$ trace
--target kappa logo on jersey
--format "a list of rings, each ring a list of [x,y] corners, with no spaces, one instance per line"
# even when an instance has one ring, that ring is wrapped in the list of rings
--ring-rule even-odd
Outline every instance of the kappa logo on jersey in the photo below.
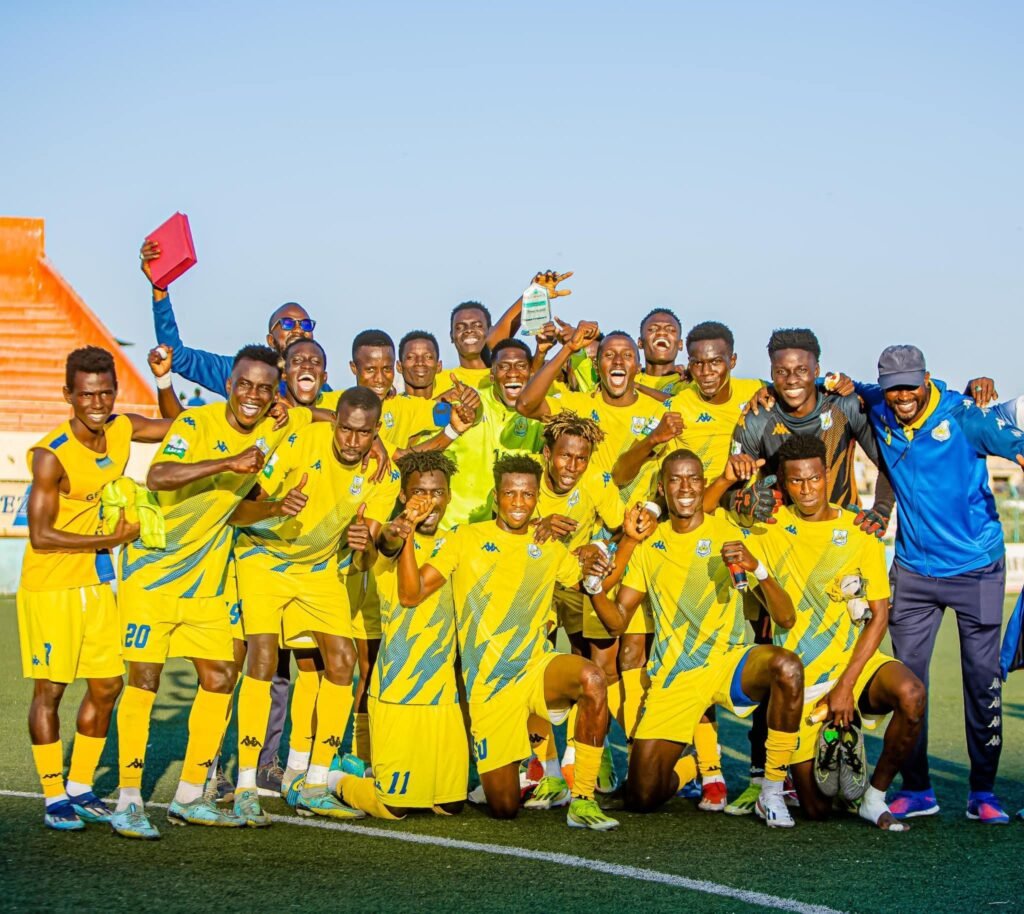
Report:
[[[610,484],[612,480],[612,474],[609,472],[603,472],[602,477],[603,483],[606,485]]]
[[[391,481],[398,481],[401,475],[400,471],[396,469],[392,469],[390,473],[390,477]]]
[[[357,495],[362,491],[363,484],[365,480],[362,476],[356,475],[353,480],[349,490],[350,494]]]
[[[310,466],[309,468],[317,471],[321,471],[322,467],[322,462],[318,459],[315,463]]]
[[[821,429],[827,431],[833,427],[834,422],[832,413],[830,411],[821,413],[819,417]]]
[[[287,439],[290,446],[294,446],[297,439],[297,433],[291,433]]]
[[[797,530],[796,526],[791,524],[784,529],[789,533],[793,535],[797,535]]]
[[[705,412],[699,415],[696,421],[699,423],[703,423],[712,422],[713,420],[712,416],[709,413]]]
[[[592,410],[591,414],[591,418],[594,422],[599,423],[600,421],[600,416],[596,410]]]
[[[530,543],[527,549],[529,556],[535,559],[541,556],[542,552],[539,546],[533,543]]]
[[[569,498],[567,503],[569,508],[572,508],[579,504],[580,498],[579,491],[578,489],[573,491]]]
[[[487,552],[496,553],[500,551],[498,546],[492,542],[488,541],[483,544],[482,549]]]
[[[658,540],[652,544],[652,548],[656,549],[660,551],[667,551],[666,543],[662,540]]]
[[[190,427],[194,428],[196,427],[196,423],[194,419],[187,416],[182,419],[183,423],[190,426]]]
[[[775,426],[772,431],[772,435],[785,435],[789,434],[789,430],[783,423],[779,422]]]
[[[164,454],[180,458],[184,457],[189,447],[189,443],[179,435],[173,435],[168,441],[163,450]]]
[[[227,453],[228,447],[224,441],[220,440],[219,439],[215,447],[216,450],[222,453]]]
[[[697,542],[696,553],[698,557],[708,557],[711,553],[711,549],[712,541],[709,539],[702,539]]]
[[[832,535],[832,543],[837,546],[841,547],[847,545],[848,539],[848,531],[839,529],[834,529]]]
[[[949,420],[947,419],[941,422],[932,430],[931,435],[933,439],[939,442],[945,442],[949,440],[951,436]]]
[[[884,439],[887,446],[892,446],[892,430],[888,425],[884,425]]]

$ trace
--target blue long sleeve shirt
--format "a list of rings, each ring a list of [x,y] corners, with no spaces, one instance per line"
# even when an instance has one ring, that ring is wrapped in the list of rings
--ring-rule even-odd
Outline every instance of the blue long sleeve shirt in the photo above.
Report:
[[[993,411],[977,407],[971,398],[949,390],[942,381],[932,381],[931,398],[922,418],[908,428],[901,425],[885,401],[881,387],[857,383],[857,393],[862,397],[876,436],[879,453],[896,494],[900,513],[894,555],[903,567],[929,577],[950,577],[978,569],[997,561],[1005,552],[1003,533],[988,482],[986,455],[997,455],[1012,460],[1024,453],[1024,433],[1001,422]]]

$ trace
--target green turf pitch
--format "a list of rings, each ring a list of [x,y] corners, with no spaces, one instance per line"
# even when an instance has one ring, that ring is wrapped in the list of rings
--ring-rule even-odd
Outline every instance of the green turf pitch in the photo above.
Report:
[[[621,814],[622,828],[606,835],[566,829],[563,811],[525,813],[512,823],[496,823],[475,807],[451,820],[422,815],[402,823],[365,822],[334,829],[278,822],[266,832],[170,828],[160,810],[152,810],[164,840],[154,844],[116,839],[104,826],[91,826],[85,833],[59,834],[42,828],[42,800],[0,795],[0,909],[202,910],[405,911],[701,911],[814,910],[915,912],[1024,911],[1024,822],[991,828],[965,821],[966,767],[955,628],[951,618],[945,622],[934,661],[931,724],[934,781],[943,812],[936,818],[914,821],[910,834],[886,835],[851,817],[819,825],[800,821],[792,832],[771,832],[751,818],[738,819],[697,811],[690,801],[674,800],[661,813],[645,816]],[[6,737],[0,746],[0,789],[38,793],[24,721],[31,687],[20,676],[13,599],[0,599],[0,719]],[[168,668],[154,718],[143,792],[157,803],[170,800],[183,754],[188,707],[194,687],[189,665],[177,661]],[[1016,673],[1004,691],[1004,749],[998,790],[1014,812],[1024,805],[1024,673]],[[721,731],[731,795],[744,786],[746,727],[723,713]],[[111,739],[103,758],[97,787],[102,794],[116,788],[116,741]],[[73,686],[67,694],[63,732],[69,740],[81,689]],[[407,836],[456,842],[456,846],[395,840]],[[282,801],[269,801],[266,808],[293,821]],[[877,754],[878,740],[869,737],[869,753]],[[764,893],[762,902],[742,892]],[[731,894],[708,894],[717,887]]]

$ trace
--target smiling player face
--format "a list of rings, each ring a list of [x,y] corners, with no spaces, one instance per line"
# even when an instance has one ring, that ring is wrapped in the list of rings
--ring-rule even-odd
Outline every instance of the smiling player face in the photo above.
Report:
[[[639,344],[642,348],[646,365],[673,365],[682,348],[680,326],[670,315],[663,313],[655,313],[646,320],[641,328]]]
[[[495,390],[498,396],[506,406],[513,408],[523,388],[529,379],[531,366],[529,358],[518,348],[509,346],[494,353],[491,374]]]
[[[634,380],[639,369],[638,360],[638,351],[632,339],[628,337],[616,335],[604,338],[599,350],[597,367],[602,390],[613,401],[634,393]]]
[[[703,514],[704,471],[700,461],[692,458],[681,457],[666,460],[662,469],[659,489],[665,498],[670,518],[688,522]]]
[[[275,399],[280,377],[277,370],[264,362],[252,359],[241,359],[234,368],[226,386],[229,422],[242,431],[251,430],[265,417]]]
[[[288,392],[297,405],[309,406],[315,403],[323,385],[327,381],[326,361],[322,350],[318,344],[310,340],[300,342],[289,347],[285,357],[284,375]]]
[[[97,373],[89,373],[78,371],[74,376],[72,389],[64,388],[64,398],[72,408],[74,417],[92,433],[98,433],[103,427],[113,411],[117,390],[114,375],[108,371]]]
[[[470,307],[459,310],[455,315],[452,322],[451,339],[458,353],[461,357],[473,359],[479,358],[485,346],[489,325],[486,315],[481,309]]]

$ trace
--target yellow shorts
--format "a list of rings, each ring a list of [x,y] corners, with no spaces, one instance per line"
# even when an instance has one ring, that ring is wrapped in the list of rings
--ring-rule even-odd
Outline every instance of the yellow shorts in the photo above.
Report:
[[[807,719],[826,691],[805,702],[801,715],[801,720],[797,747],[790,759],[792,765],[808,761],[814,757],[817,739],[823,723],[807,723]],[[853,692],[855,706],[859,701],[873,677],[881,667],[896,660],[880,651],[876,651],[865,665],[854,686]],[[874,725],[865,720],[865,725],[870,728]],[[877,722],[873,717],[871,720]]]
[[[368,702],[376,793],[379,801],[389,807],[418,809],[466,800],[469,769],[469,751],[462,711],[458,704],[432,705],[409,705],[384,702],[370,696]]]
[[[351,622],[348,596],[334,566],[321,571],[301,573],[283,573],[273,571],[263,562],[248,560],[238,562],[238,586],[242,609],[242,622],[245,635],[276,634],[282,645],[294,646],[309,643],[301,638],[308,633],[317,632],[351,638]]]
[[[706,709],[713,705],[719,705],[743,717],[751,714],[758,704],[745,697],[735,681],[752,646],[743,645],[724,654],[713,655],[709,660],[708,665],[684,672],[676,676],[670,685],[662,686],[657,680],[653,681],[647,693],[643,710],[635,735],[636,739],[658,739],[681,743],[691,743],[695,729]]]
[[[554,592],[552,605],[557,626],[562,628],[569,635],[582,633],[584,625],[584,608],[590,604],[589,596],[583,592],[556,585]]]
[[[134,585],[130,579],[121,583],[118,597],[125,661],[162,663],[172,657],[180,657],[224,661],[234,661],[233,634],[229,606],[224,596],[183,598]]]
[[[585,637],[592,640],[604,640],[613,638],[598,616],[591,601],[587,599],[583,606],[583,625],[582,630]],[[654,630],[654,621],[649,602],[646,597],[634,613],[626,629],[624,634],[652,634]]]
[[[559,722],[564,721],[564,713],[549,710],[545,700],[544,677],[548,665],[561,654],[550,652],[531,664],[519,681],[508,686],[488,701],[469,702],[472,735],[478,772],[485,773],[529,757],[532,751],[527,725],[531,713]]]
[[[379,597],[373,575],[368,572],[353,572],[344,575],[343,580],[348,593],[351,607],[351,636],[359,640],[381,640],[382,634]]]
[[[225,580],[223,597],[230,621],[233,639],[238,640],[244,640],[241,605],[238,593],[235,563],[233,559],[229,564],[228,571]]]
[[[107,583],[53,591],[36,591],[18,590],[16,600],[23,673],[26,678],[47,680],[58,683],[70,683],[77,679],[96,679],[118,677],[124,674],[117,605],[112,588]]]

